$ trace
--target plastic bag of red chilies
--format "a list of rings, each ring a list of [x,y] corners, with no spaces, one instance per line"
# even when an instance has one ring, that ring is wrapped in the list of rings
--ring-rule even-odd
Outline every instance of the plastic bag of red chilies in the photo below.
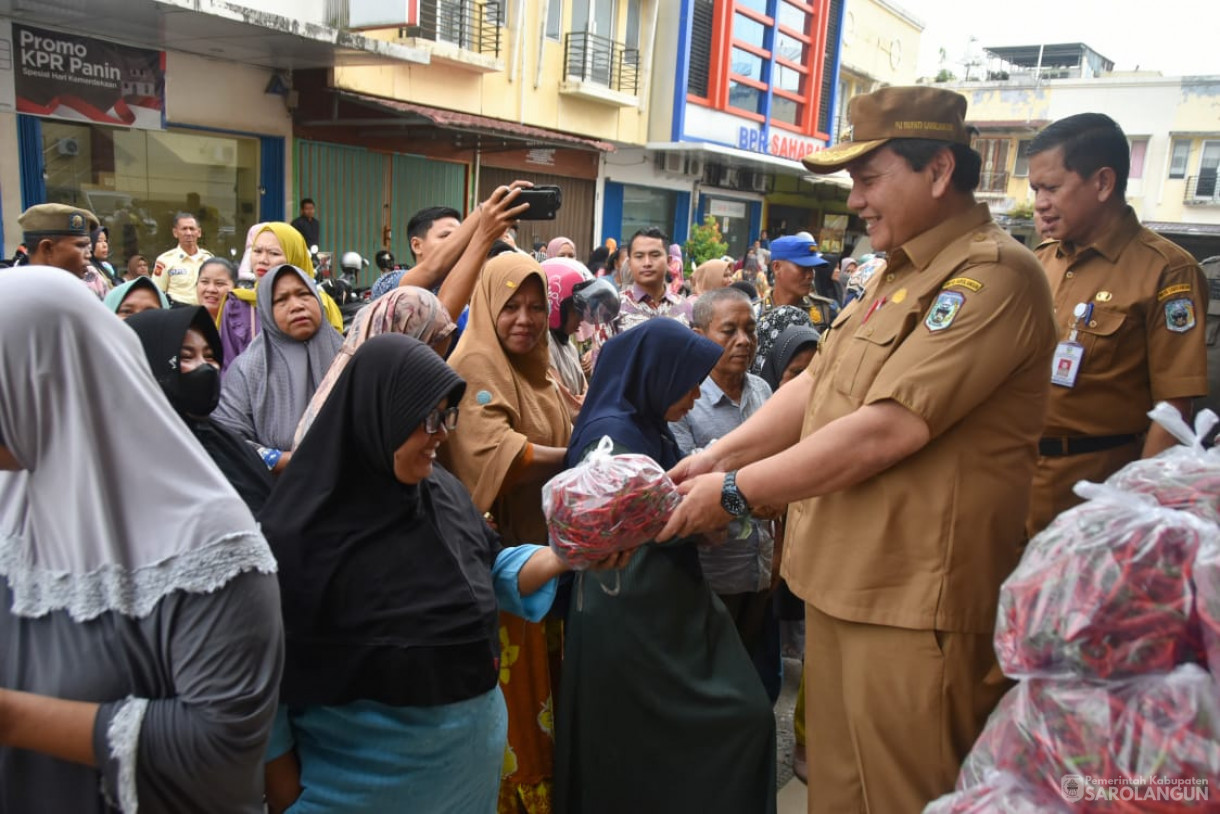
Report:
[[[1008,772],[991,770],[986,773],[979,784],[943,796],[932,802],[923,810],[923,814],[1071,814],[1059,795],[1034,785]]]
[[[1203,410],[1196,417],[1193,430],[1182,418],[1179,411],[1163,401],[1147,414],[1181,443],[1152,458],[1138,460],[1125,466],[1106,481],[1107,485],[1129,492],[1149,494],[1162,506],[1184,510],[1214,523],[1220,523],[1220,449],[1205,450],[1202,442],[1220,420],[1211,410]]]
[[[1122,682],[1093,682],[1032,679],[1021,682],[1001,700],[962,767],[957,786],[959,790],[985,783],[993,770],[1006,771],[1043,790],[1072,796],[1073,811],[1148,813],[1215,810],[1215,802],[1206,798],[1220,787],[1220,709],[1214,677],[1196,665],[1184,665],[1167,674],[1141,677]],[[1066,786],[1068,776],[1077,782],[1073,789]]]
[[[579,465],[555,476],[543,486],[543,507],[548,524],[551,547],[564,562],[574,569],[583,569],[619,551],[630,549],[652,540],[663,528],[681,500],[677,488],[658,464],[647,456],[634,454],[612,455],[613,441],[605,436],[588,458]]]
[[[1157,506],[1149,496],[1121,493],[1104,485],[1079,483],[1077,492],[1090,500],[1066,511],[1030,542],[1018,566],[1001,587],[994,642],[999,664],[1009,677],[1071,677],[1109,679],[1167,671],[1179,664],[1203,660],[1198,621],[1194,614],[1193,561],[1202,544],[1216,545],[1220,529],[1190,514]]]

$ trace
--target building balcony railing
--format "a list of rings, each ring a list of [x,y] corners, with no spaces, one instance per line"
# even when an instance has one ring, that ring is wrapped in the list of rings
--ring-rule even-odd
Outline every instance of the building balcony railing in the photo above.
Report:
[[[417,25],[409,26],[401,32],[404,36],[455,45],[463,49],[499,59],[501,47],[501,31],[503,24],[503,4],[497,0],[419,0]]]
[[[978,192],[985,194],[1007,194],[1009,174],[1007,171],[987,171],[985,170],[980,173],[980,179]]]
[[[623,44],[608,38],[585,32],[568,32],[565,36],[565,59],[564,66],[565,76],[572,79],[603,86],[617,92],[635,96],[638,92],[639,67],[640,57],[638,49],[628,48]]]
[[[1187,178],[1184,200],[1185,204],[1202,205],[1211,205],[1220,204],[1220,181],[1216,170],[1195,176],[1191,176]]]

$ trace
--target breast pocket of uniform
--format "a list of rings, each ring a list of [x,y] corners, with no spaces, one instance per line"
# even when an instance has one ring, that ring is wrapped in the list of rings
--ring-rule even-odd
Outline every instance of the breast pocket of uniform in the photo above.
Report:
[[[1096,371],[1110,369],[1117,360],[1123,327],[1128,317],[1121,311],[1096,308],[1087,323],[1081,323],[1078,329],[1078,339],[1085,349],[1081,369]]]
[[[864,324],[859,326],[851,337],[840,336],[839,340],[843,347],[838,364],[835,369],[834,384],[838,391],[855,399],[862,401],[886,361],[893,352],[895,343],[902,324],[896,320],[885,324]]]

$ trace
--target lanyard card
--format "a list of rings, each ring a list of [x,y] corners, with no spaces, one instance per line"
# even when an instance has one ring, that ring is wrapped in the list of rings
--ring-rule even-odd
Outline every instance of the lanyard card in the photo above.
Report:
[[[1055,385],[1070,388],[1074,387],[1083,357],[1084,349],[1080,343],[1070,340],[1060,342],[1057,346],[1053,357],[1051,383]]]

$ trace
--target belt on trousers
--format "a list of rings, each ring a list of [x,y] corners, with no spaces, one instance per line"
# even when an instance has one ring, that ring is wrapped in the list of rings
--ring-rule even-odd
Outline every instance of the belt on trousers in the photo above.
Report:
[[[1121,435],[1045,438],[1039,440],[1039,455],[1047,457],[1061,457],[1096,452],[1119,447],[1135,441],[1140,437],[1136,434]]]

